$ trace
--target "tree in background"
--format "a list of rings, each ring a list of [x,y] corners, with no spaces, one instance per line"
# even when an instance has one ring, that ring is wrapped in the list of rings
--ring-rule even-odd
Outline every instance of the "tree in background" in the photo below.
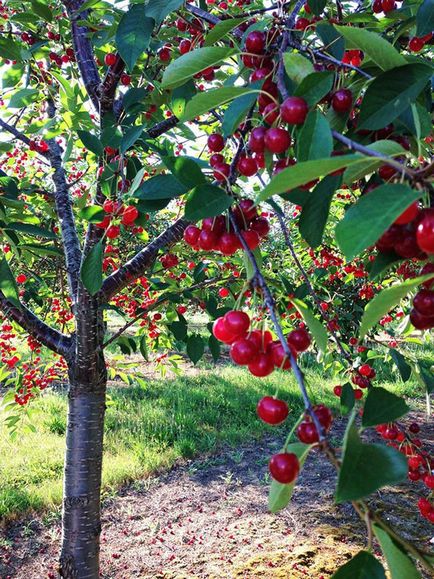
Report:
[[[247,1],[186,3],[178,0],[139,2],[121,7],[102,1],[11,2],[0,5],[0,54],[2,61],[0,216],[4,257],[0,265],[0,306],[4,316],[1,346],[5,380],[14,384],[14,393],[6,398],[12,430],[34,396],[66,371],[69,385],[60,575],[66,578],[98,578],[99,570],[100,499],[107,370],[104,349],[115,341],[125,353],[139,346],[144,356],[175,344],[196,363],[206,350],[202,335],[188,333],[187,307],[207,312],[210,320],[208,347],[217,359],[221,342],[230,346],[230,357],[260,379],[274,371],[294,371],[306,408],[278,454],[271,458],[270,508],[275,512],[287,504],[301,466],[312,447],[322,450],[338,470],[336,501],[350,501],[367,526],[368,546],[336,573],[335,577],[385,577],[383,567],[370,551],[373,533],[379,542],[393,578],[420,576],[410,556],[432,571],[432,558],[395,533],[369,506],[365,498],[383,486],[409,478],[423,481],[430,494],[419,501],[420,514],[434,521],[432,460],[416,438],[418,424],[407,430],[395,421],[409,410],[402,399],[373,384],[375,373],[360,342],[381,319],[383,325],[400,316],[394,308],[413,291],[409,322],[388,332],[392,356],[405,380],[412,372],[428,392],[434,386],[429,367],[395,350],[399,333],[434,328],[433,277],[434,217],[431,203],[433,164],[429,157],[432,66],[427,59],[432,45],[432,1],[399,4],[389,0],[355,3],[318,0],[270,3]],[[351,411],[342,452],[334,449],[327,435],[333,419],[328,407],[311,404],[297,357],[310,346],[312,336],[326,366],[333,365],[342,382],[335,390],[345,411]],[[289,411],[284,401],[266,396],[258,403],[258,417],[270,424],[283,423]],[[25,362],[15,351],[12,341],[21,327],[32,354]],[[359,430],[374,426],[389,446],[361,442]],[[127,316],[126,324],[110,334],[107,327],[113,309]],[[379,292],[381,279],[401,276],[409,278]],[[58,355],[50,365],[39,356],[43,346]],[[133,325],[139,339],[123,335]],[[362,407],[362,425],[358,429],[354,419]]]

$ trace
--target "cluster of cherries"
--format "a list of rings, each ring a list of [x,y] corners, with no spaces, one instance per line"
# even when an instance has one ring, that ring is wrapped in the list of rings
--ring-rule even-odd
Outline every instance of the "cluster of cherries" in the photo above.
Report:
[[[207,251],[214,250],[220,251],[223,255],[230,256],[243,247],[242,242],[225,216],[221,215],[212,218],[206,218],[202,220],[201,228],[194,225],[188,226],[184,232],[184,241],[195,250],[203,250]],[[237,207],[233,210],[232,214],[237,223],[238,227],[241,231],[240,235],[251,250],[256,249],[259,245],[261,240],[268,235],[270,227],[268,220],[264,217],[258,215],[258,211],[252,200],[245,199],[240,201]]]
[[[213,331],[215,338],[224,343],[230,345],[230,357],[235,364],[246,366],[253,375],[259,377],[264,377],[272,373],[275,368],[286,370],[291,369],[291,362],[279,340],[274,340],[271,332],[251,328],[251,320],[247,313],[240,310],[231,310],[214,322]],[[304,352],[310,345],[311,340],[305,328],[298,328],[290,333],[287,337],[287,343],[292,355],[295,359],[299,353]]]
[[[408,468],[409,466],[408,478],[414,482],[422,482],[430,492],[427,498],[419,498],[418,507],[422,516],[432,523],[434,523],[434,459],[427,450],[423,449],[421,440],[415,436],[420,432],[420,427],[415,421],[409,425],[407,430],[401,425],[393,423],[382,424],[376,427],[376,430],[384,440],[388,441],[388,444],[392,446],[408,457]]]
[[[298,475],[299,471],[299,461],[295,454],[286,452],[282,452],[272,456],[269,465],[270,474],[276,481],[285,484],[292,483]],[[258,402],[257,409],[257,413],[260,419],[267,424],[275,426],[284,422],[289,414],[289,409],[287,403],[283,400],[273,397],[265,396]],[[303,419],[298,426],[296,433],[300,442],[307,444],[313,444],[319,442],[320,437],[318,431],[309,414],[305,413]],[[329,431],[332,423],[333,417],[329,408],[322,404],[313,407],[313,411],[325,433]]]
[[[378,241],[376,246],[380,253],[395,252],[398,256],[408,259],[424,260],[429,256],[434,255],[434,208],[421,209],[417,201],[408,208],[382,236]],[[434,327],[434,291],[430,290],[434,282],[434,278],[423,283],[423,288],[416,295],[413,301],[413,308],[410,314],[410,319],[414,327],[421,330],[429,329]],[[434,274],[434,263],[428,262],[421,268],[420,275]]]
[[[137,218],[139,217],[139,210],[133,205],[129,205],[124,207],[122,203],[108,199],[103,203],[103,209],[106,215],[102,221],[96,224],[97,227],[106,230],[106,235],[108,239],[116,239],[120,234],[121,230],[119,224],[112,224],[112,220],[115,219],[119,220],[122,225],[126,227],[133,227]]]

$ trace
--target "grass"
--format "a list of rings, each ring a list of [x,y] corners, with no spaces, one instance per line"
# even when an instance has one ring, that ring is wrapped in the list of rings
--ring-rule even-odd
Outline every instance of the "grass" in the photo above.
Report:
[[[262,395],[276,393],[287,401],[291,409],[290,419],[284,425],[274,430],[283,440],[286,433],[302,411],[302,402],[293,377],[276,372],[266,379],[255,379],[243,369],[226,367],[201,372],[198,376],[150,381],[145,387],[135,386],[110,389],[105,428],[105,451],[103,469],[104,493],[113,493],[121,484],[156,473],[173,465],[176,460],[214,451],[224,443],[235,447],[241,442],[257,438],[273,429],[257,420],[254,408]],[[0,422],[0,520],[8,520],[30,511],[51,510],[61,504],[64,437],[66,426],[66,398],[64,394],[48,392],[33,404],[32,419],[36,432],[24,431],[13,441],[9,438],[5,424]],[[337,410],[338,399],[331,392],[335,383],[319,372],[317,368],[307,370],[307,380],[313,401],[328,403]],[[415,397],[421,394],[415,385],[396,381],[380,384],[400,394]]]

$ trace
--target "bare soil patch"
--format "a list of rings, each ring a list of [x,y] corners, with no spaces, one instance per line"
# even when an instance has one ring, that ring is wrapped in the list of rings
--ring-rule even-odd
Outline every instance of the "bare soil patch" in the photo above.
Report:
[[[333,467],[317,452],[312,453],[301,474],[290,506],[274,516],[267,511],[268,482],[266,477],[268,456],[279,449],[281,441],[270,437],[260,443],[248,444],[237,449],[225,448],[217,454],[181,464],[159,477],[138,482],[122,489],[116,496],[106,499],[103,507],[102,562],[102,578],[107,579],[157,578],[162,579],[203,578],[320,579],[329,577],[358,550],[365,546],[363,526],[349,505],[333,505],[335,475]],[[21,579],[54,578],[60,533],[58,516],[49,521],[44,517],[11,524],[0,533],[0,577]],[[410,539],[416,539],[421,547],[429,548],[434,529],[417,514],[416,502],[422,491],[418,484],[406,483],[395,489],[383,490],[374,497],[373,504],[388,514],[389,522]],[[344,424],[337,422],[332,433],[335,444],[342,435]],[[434,437],[427,423],[420,436],[424,440]]]

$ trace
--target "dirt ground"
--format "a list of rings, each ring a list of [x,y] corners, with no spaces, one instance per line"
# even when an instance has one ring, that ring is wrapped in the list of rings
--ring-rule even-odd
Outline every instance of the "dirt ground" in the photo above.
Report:
[[[349,505],[333,505],[334,470],[324,458],[316,452],[312,453],[301,474],[290,506],[278,514],[270,514],[267,510],[268,485],[266,464],[269,456],[278,450],[281,442],[271,437],[258,444],[247,444],[235,450],[226,448],[217,454],[181,464],[158,478],[141,481],[122,489],[117,495],[105,500],[103,509],[102,560],[102,578],[107,579],[197,579],[201,578],[272,579],[326,579],[364,545],[364,529]],[[35,579],[54,578],[60,533],[58,516],[31,519],[11,524],[0,532],[0,578]],[[418,516],[416,504],[422,489],[418,484],[406,483],[392,490],[383,490],[373,498],[374,506],[387,513],[389,523],[410,539],[417,538],[419,546],[429,549],[434,528]],[[337,424],[332,434],[335,445],[342,436],[342,424]],[[433,438],[434,434],[427,423],[420,438]]]

